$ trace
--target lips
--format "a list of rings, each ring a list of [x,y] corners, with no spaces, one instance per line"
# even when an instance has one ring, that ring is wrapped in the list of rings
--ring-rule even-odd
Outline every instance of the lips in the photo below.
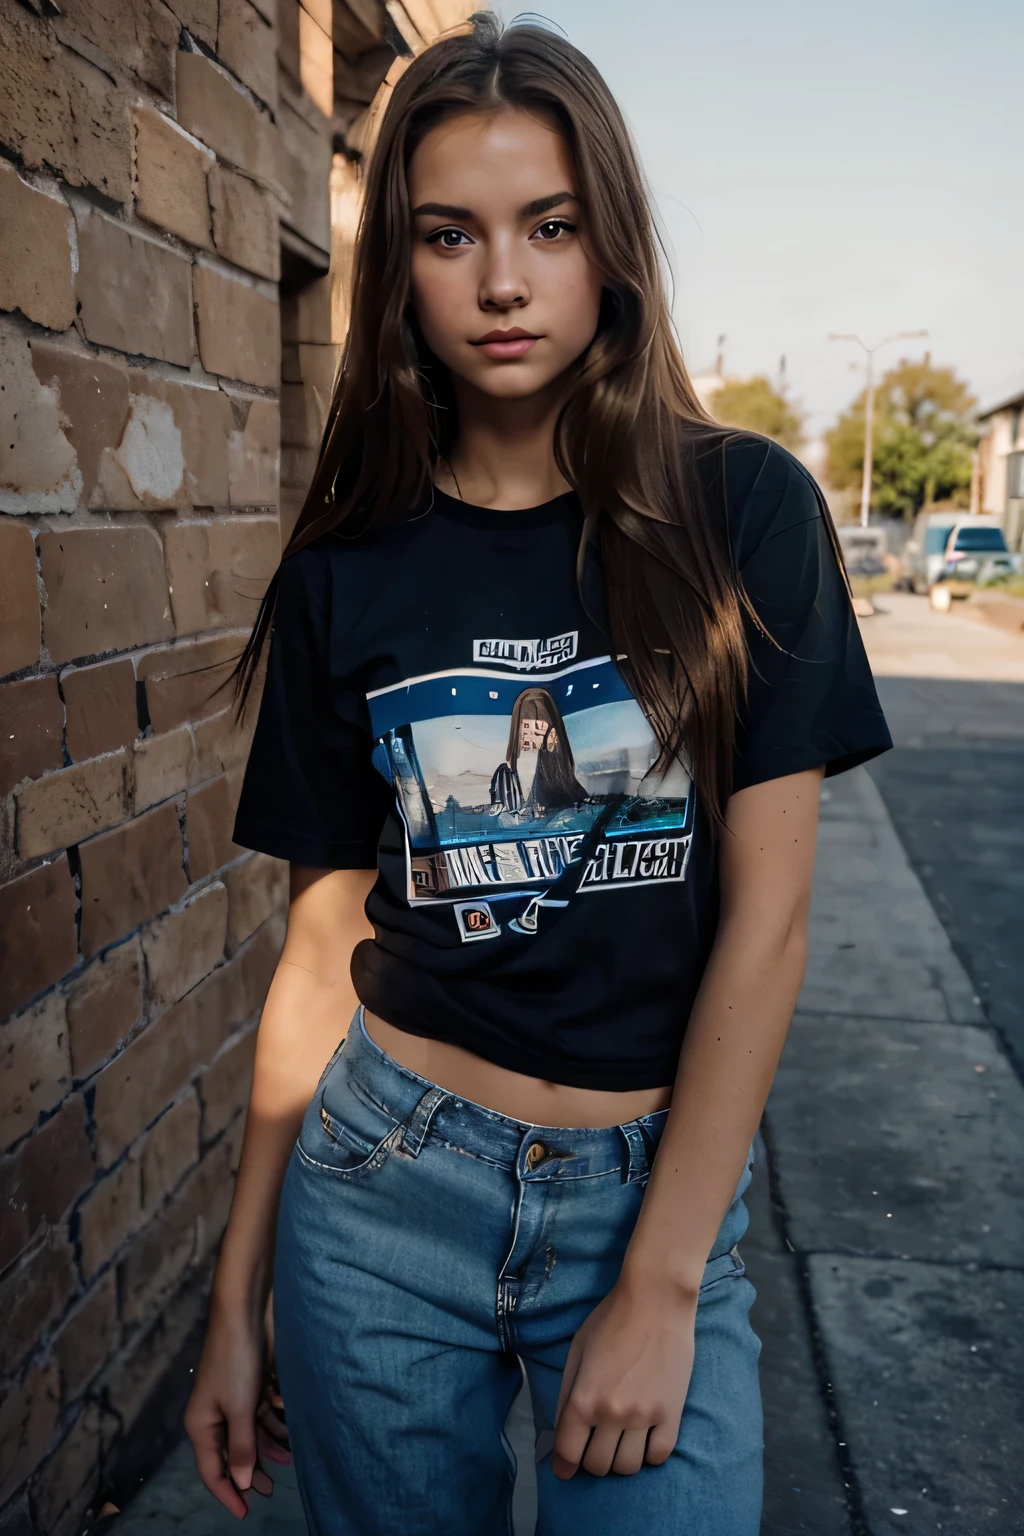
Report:
[[[531,349],[539,337],[535,334],[518,327],[506,329],[495,329],[471,343],[475,347],[489,356],[498,360],[513,360],[522,356]]]

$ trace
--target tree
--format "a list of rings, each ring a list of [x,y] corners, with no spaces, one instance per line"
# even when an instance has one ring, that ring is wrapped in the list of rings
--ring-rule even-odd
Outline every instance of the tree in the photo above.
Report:
[[[710,400],[713,415],[723,424],[764,434],[791,450],[799,447],[802,441],[803,417],[770,382],[765,376],[760,375],[744,380],[727,380]]]
[[[941,500],[969,506],[972,450],[978,439],[971,420],[977,402],[952,368],[936,368],[927,353],[921,363],[902,360],[882,378],[875,395],[874,440],[871,507],[884,515],[912,517],[922,506]],[[829,482],[837,489],[861,486],[863,471],[865,395],[863,391],[826,434]]]

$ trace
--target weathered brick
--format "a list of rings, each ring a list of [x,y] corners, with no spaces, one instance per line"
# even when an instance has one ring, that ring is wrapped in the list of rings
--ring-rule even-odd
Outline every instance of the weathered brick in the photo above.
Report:
[[[252,1081],[256,1036],[256,1028],[250,1028],[247,1032],[228,1045],[222,1053],[198,1079],[197,1087],[202,1105],[202,1133],[204,1144],[216,1137],[247,1104]]]
[[[187,1177],[184,1184],[140,1235],[119,1265],[119,1280],[126,1323],[141,1321],[157,1307],[180,1280],[185,1270],[217,1241],[226,1223],[233,1185],[229,1149],[219,1143]]]
[[[180,1049],[194,1071],[212,1061],[225,1040],[262,1005],[273,968],[272,947],[260,934],[230,961],[216,969],[186,995],[155,1026],[165,1031],[167,1042],[184,1041]]]
[[[56,1427],[60,1410],[60,1388],[59,1369],[53,1360],[31,1366],[22,1381],[14,1380],[0,1402],[0,1505],[4,1504],[42,1460]]]
[[[177,63],[177,117],[180,124],[225,161],[274,186],[279,182],[276,134],[269,117],[259,111],[227,75],[208,59],[193,53],[180,53]]]
[[[76,894],[65,854],[0,887],[0,1018],[4,1018],[31,998],[49,987],[73,966],[77,957],[76,928]]]
[[[28,528],[0,517],[0,676],[38,663],[40,643],[40,613],[34,541]]]
[[[222,391],[207,383],[164,379],[138,368],[42,342],[33,342],[31,357],[37,379],[50,388],[59,404],[60,429],[77,458],[81,505],[117,511],[151,508],[226,505],[228,480],[223,441],[233,426],[236,413]]]
[[[45,422],[48,442],[58,429],[72,450],[81,481],[79,498],[84,506],[118,510],[130,509],[135,503],[123,471],[113,456],[124,435],[129,409],[128,369],[124,363],[72,350],[67,346],[32,338],[31,361],[38,383],[49,388],[57,407],[53,423]]]
[[[228,439],[229,496],[232,508],[263,506],[276,506],[278,499],[280,436],[279,410],[276,401],[262,399],[247,400],[242,407],[238,397],[231,397],[236,406],[236,416],[242,414],[242,426],[235,425]]]
[[[43,629],[44,639],[52,657],[59,663],[92,654],[160,641],[174,632],[160,540],[148,527],[81,529],[40,533],[39,544],[42,574],[48,597]]]
[[[74,1264],[74,1251],[64,1231],[50,1228],[39,1246],[6,1274],[0,1284],[0,1357],[5,1375],[14,1373],[24,1359],[60,1317],[77,1288]]]
[[[333,146],[328,123],[316,129],[282,98],[278,118],[281,143],[279,154],[282,178],[289,193],[289,207],[282,220],[325,254],[331,250],[329,186]],[[327,341],[332,339],[329,332],[309,339]]]
[[[134,804],[136,812],[140,812],[159,802],[183,792],[192,777],[194,765],[194,747],[191,732],[186,724],[172,731],[153,735],[136,743],[134,750],[135,793]]]
[[[147,1136],[141,1153],[143,1207],[147,1216],[151,1215],[177,1186],[186,1173],[199,1160],[200,1105],[193,1091],[159,1118]]]
[[[64,330],[73,323],[75,312],[72,258],[72,217],[66,202],[58,196],[29,186],[7,162],[0,162],[0,308],[7,310],[19,309],[27,318],[52,330]]]
[[[311,383],[281,385],[281,428],[282,442],[292,446],[298,446],[317,450],[320,444],[330,401]]]
[[[198,720],[208,715],[223,711],[232,701],[231,673],[242,651],[248,633],[243,629],[202,641],[185,640],[173,646],[152,651],[140,657],[137,666],[138,678],[144,682],[148,710],[155,732],[167,731],[188,720]]]
[[[40,1467],[33,1481],[32,1500],[38,1531],[53,1534],[58,1522],[71,1505],[76,1515],[84,1511],[96,1490],[100,1475],[101,1449],[101,1408],[96,1402],[85,1404],[57,1447]]]
[[[0,55],[4,60],[4,89],[0,96],[0,139],[29,169],[54,168],[71,186],[91,185],[115,201],[127,204],[130,194],[131,145],[127,95],[113,88],[109,76],[79,55],[59,45],[48,27],[20,7],[0,7]]]
[[[218,10],[218,0],[174,0],[173,12],[178,21],[194,36],[200,39],[212,49],[216,49],[216,41]]]
[[[94,212],[78,220],[79,268],[76,286],[83,329],[89,340],[124,352],[143,355],[187,366],[193,355],[190,282],[191,268],[188,258]]]
[[[18,322],[8,316],[0,315],[0,372],[5,384],[0,396],[0,510],[21,515],[73,511],[79,503],[83,480],[72,448],[61,427],[56,390],[39,382],[33,369],[29,343]]]
[[[5,795],[25,777],[33,778],[62,766],[63,761],[62,742],[64,712],[55,676],[49,675],[6,684],[0,688],[0,795]]]
[[[141,1183],[141,1168],[137,1158],[129,1156],[112,1172],[96,1184],[79,1208],[79,1239],[82,1273],[88,1283],[139,1226],[142,1220]]]
[[[140,217],[194,245],[210,248],[212,244],[206,174],[216,160],[212,153],[165,115],[148,108],[139,108],[134,115],[136,173],[135,204]]]
[[[141,1007],[142,958],[140,940],[135,938],[109,949],[76,977],[67,997],[67,1019],[72,1069],[76,1081],[88,1077],[121,1045],[139,1018]]]
[[[0,1027],[0,1120],[3,1148],[8,1147],[31,1129],[39,1115],[55,1106],[71,1087],[67,1032],[63,999],[56,991],[52,993],[27,1011]]]
[[[111,1268],[86,1294],[65,1319],[53,1342],[53,1350],[60,1367],[65,1400],[73,1401],[84,1391],[100,1370],[114,1347],[118,1336],[116,1274]]]
[[[16,1152],[0,1163],[0,1209],[4,1213],[0,1228],[0,1271],[7,1266],[32,1240],[44,1222],[54,1226],[91,1181],[94,1171],[84,1100],[77,1094],[71,1095],[54,1115],[21,1143]]]
[[[262,1008],[278,962],[284,942],[285,922],[283,914],[275,914],[256,933],[239,953],[242,971],[242,986],[244,1003],[249,1013]]]
[[[279,527],[276,517],[254,517],[170,525],[165,536],[165,549],[173,615],[179,635],[200,630],[254,622],[261,599],[280,558]]]
[[[330,404],[340,358],[340,347],[332,343],[312,343],[300,342],[297,347],[300,380],[312,386],[323,403],[321,409],[326,410]]]
[[[128,933],[181,898],[187,888],[182,861],[183,850],[176,804],[166,803],[112,831],[88,840],[79,849],[82,882],[81,953],[90,956]]]
[[[132,1428],[150,1399],[163,1390],[169,1363],[175,1360],[195,1326],[206,1316],[208,1309],[208,1266],[192,1273],[148,1325],[131,1336],[97,1385],[120,1418],[124,1433]]]
[[[227,918],[227,894],[223,884],[215,883],[203,888],[183,903],[179,909],[165,913],[142,931],[142,944],[146,962],[148,997],[152,1008],[165,1008],[182,996],[207,975],[224,955]]]
[[[332,345],[332,294],[330,277],[323,277],[314,281],[301,290],[283,295],[281,305],[282,339],[287,342],[323,346]]]
[[[230,995],[215,973],[145,1030],[98,1076],[95,1088],[94,1113],[100,1163],[107,1168],[181,1090],[195,1070],[214,1053],[222,1041],[247,1014],[238,1011],[258,984],[240,966],[229,973],[245,997],[230,1009]],[[227,898],[223,886],[215,884],[169,917],[178,923],[152,929],[143,938],[150,970],[150,982],[160,999],[193,986],[223,953]],[[224,1033],[209,1043],[203,1038],[208,1012],[228,1014]]]
[[[120,823],[129,812],[131,789],[131,767],[127,751],[122,750],[63,769],[15,789],[17,844],[20,857],[29,860],[77,843],[95,833]]]
[[[85,667],[64,670],[59,677],[66,713],[66,742],[69,755],[76,762],[113,752],[132,743],[138,732],[135,677],[131,659],[124,658]]]
[[[194,279],[199,351],[203,366],[208,372],[260,386],[276,386],[280,372],[279,318],[277,301],[266,296],[247,284],[212,267],[195,265]]]
[[[188,841],[189,872],[195,881],[220,869],[243,851],[232,840],[231,835],[234,819],[234,808],[230,781],[225,774],[188,793],[186,805],[186,833]]]
[[[241,945],[272,913],[286,908],[288,893],[288,865],[283,861],[258,852],[227,870],[223,877],[228,894],[228,939],[233,948]]]
[[[182,487],[176,498],[176,505],[213,506],[224,507],[227,502],[227,468],[223,444],[234,423],[231,405],[223,391],[208,384],[185,385],[178,382],[147,378],[144,385],[152,396],[170,406],[175,424],[181,435],[184,469]]]
[[[303,87],[322,114],[329,118],[333,110],[334,94],[333,53],[331,37],[303,7],[299,14],[299,35],[300,77]]]
[[[215,167],[209,174],[209,200],[212,211],[214,243],[218,252],[227,260],[259,276],[275,281],[280,277],[280,250],[277,209],[271,193],[247,177],[224,167]]]
[[[224,772],[228,772],[243,766],[247,760],[255,723],[257,694],[242,720],[238,720],[233,706],[198,722],[194,728],[196,747],[196,758],[193,783],[198,783]]]
[[[81,0],[53,23],[56,34],[72,48],[83,39],[125,69],[136,75],[168,100],[173,98],[174,72],[174,54],[178,41],[180,19],[160,0]],[[176,0],[174,10],[181,10]]]
[[[219,58],[234,75],[253,91],[256,96],[273,110],[277,104],[277,71],[276,40],[274,30],[248,0],[220,0],[217,52]]]

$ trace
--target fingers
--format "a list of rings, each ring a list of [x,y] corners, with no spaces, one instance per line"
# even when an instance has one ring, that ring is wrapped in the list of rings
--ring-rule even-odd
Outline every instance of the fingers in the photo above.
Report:
[[[243,1492],[251,1488],[256,1461],[256,1437],[254,1417],[250,1414],[229,1415],[227,1425],[227,1457],[229,1474],[237,1489]]]
[[[613,1473],[623,1476],[635,1475],[644,1464],[649,1432],[643,1429],[625,1429],[619,1440],[610,1469]]]
[[[192,1443],[200,1478],[211,1494],[233,1515],[241,1519],[247,1514],[247,1506],[228,1475],[225,1465],[225,1439],[223,1424],[212,1424],[200,1427],[190,1426],[188,1431]]]
[[[590,1416],[584,1415],[570,1397],[559,1414],[556,1424],[555,1440],[552,1452],[552,1469],[556,1476],[564,1480],[572,1477],[577,1470],[587,1448],[593,1428]]]
[[[667,1461],[675,1447],[679,1431],[679,1423],[674,1426],[661,1422],[652,1429],[648,1438],[645,1460],[648,1465],[660,1465]]]

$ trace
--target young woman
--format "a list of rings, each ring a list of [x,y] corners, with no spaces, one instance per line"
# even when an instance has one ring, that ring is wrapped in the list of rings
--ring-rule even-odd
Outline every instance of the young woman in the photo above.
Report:
[[[484,1536],[510,1530],[511,1458],[502,1428],[525,1367],[536,1419],[539,1531],[548,1536],[634,1532],[754,1536],[759,1526],[762,1437],[750,1288],[738,1253],[752,1145],[804,970],[819,781],[889,746],[820,494],[797,461],[762,438],[724,435],[698,405],[671,333],[644,186],[622,118],[594,66],[555,34],[484,18],[419,55],[396,85],[370,166],[349,336],[315,481],[244,658],[248,682],[273,619],[266,681],[235,837],[292,864],[288,939],[263,1012],[239,1180],[214,1282],[209,1332],[186,1421],[205,1484],[236,1515],[269,1483],[257,1459],[281,1428],[265,1401],[264,1309],[273,1278],[277,1368],[307,1521],[315,1536]],[[552,794],[537,762],[531,805],[493,815],[494,763],[519,771],[529,750],[552,755]]]

